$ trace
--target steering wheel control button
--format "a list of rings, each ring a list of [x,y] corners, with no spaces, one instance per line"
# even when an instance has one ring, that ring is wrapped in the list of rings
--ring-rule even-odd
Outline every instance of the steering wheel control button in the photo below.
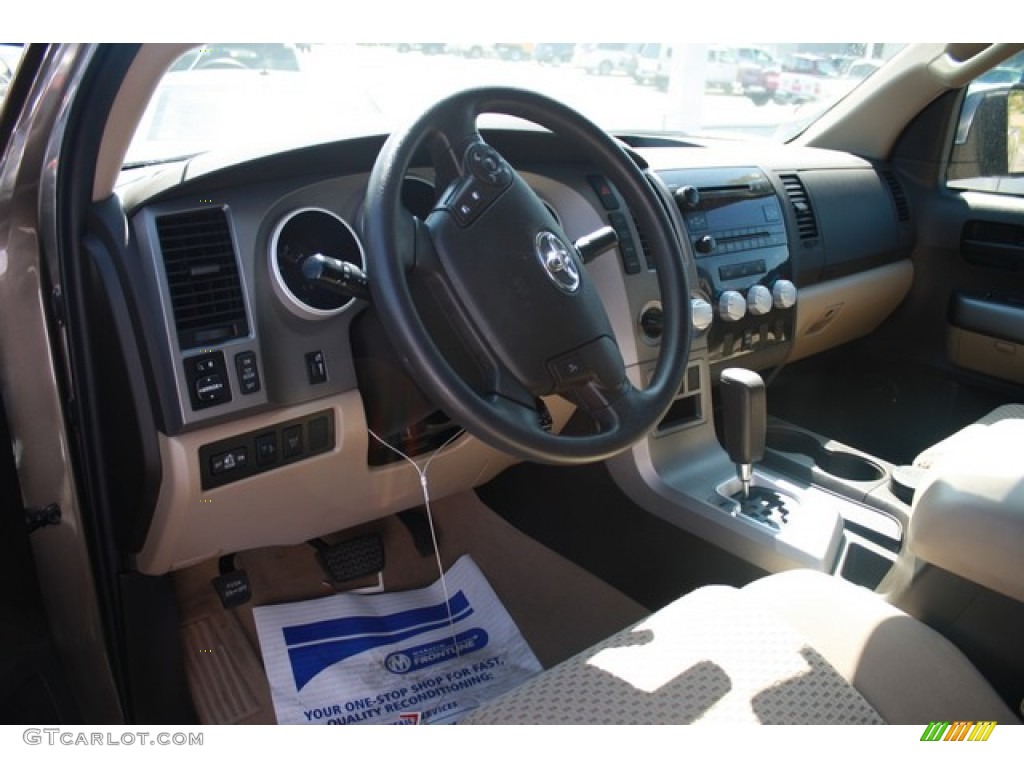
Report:
[[[223,352],[218,352],[189,357],[184,361],[186,377],[190,400],[193,410],[198,410],[229,402],[231,401],[231,391],[228,380]]]
[[[566,245],[557,235],[549,231],[542,231],[537,236],[535,242],[536,255],[551,282],[564,292],[573,293],[577,291],[581,283],[581,277],[579,268],[573,255],[571,246]]]
[[[747,304],[742,294],[737,291],[732,290],[722,291],[722,293],[719,298],[718,307],[718,311],[721,318],[728,322],[735,322],[741,319],[745,316],[747,308]]]
[[[448,209],[461,227],[469,226],[501,195],[512,179],[511,171],[498,154],[485,145],[473,145],[486,147],[490,154],[485,153],[489,159],[492,155],[507,171],[507,179],[504,172],[479,170],[483,165],[493,169],[493,163],[486,158],[479,159],[474,166],[474,147],[467,152],[467,166],[470,172],[448,191],[441,205]],[[496,177],[500,183],[493,181]]]
[[[596,381],[603,387],[609,389],[619,385],[624,374],[620,355],[614,341],[604,336],[573,351],[557,357],[549,361],[549,367],[559,386],[563,388],[574,388],[591,381]]]
[[[309,385],[314,385],[326,382],[328,378],[325,356],[321,350],[306,353],[305,360]]]
[[[486,144],[477,143],[470,146],[466,154],[466,164],[471,173],[486,184],[497,187],[507,186],[512,181],[512,172],[510,167],[496,150]]]
[[[458,224],[463,227],[470,225],[498,196],[501,190],[480,182],[476,177],[469,177],[462,182],[448,199],[447,204]]]
[[[483,195],[477,186],[473,184],[469,184],[455,201],[454,207],[456,214],[456,218],[464,225],[470,223],[476,216],[483,207],[484,198]]]
[[[235,362],[236,372],[240,390],[243,395],[253,394],[260,391],[261,386],[260,381],[256,357],[254,352],[249,351],[240,353],[235,356]]]

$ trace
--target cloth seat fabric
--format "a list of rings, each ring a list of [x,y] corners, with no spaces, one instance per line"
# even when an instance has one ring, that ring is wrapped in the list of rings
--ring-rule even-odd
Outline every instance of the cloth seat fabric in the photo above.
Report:
[[[965,427],[920,453],[913,462],[913,466],[922,469],[932,469],[945,455],[969,446],[976,441],[982,441],[986,439],[987,428],[1004,421],[1011,420],[1018,420],[1024,425],[1024,404],[1006,404],[996,408],[973,423]]]
[[[768,576],[741,589],[721,586],[699,588],[642,621],[470,713],[464,723],[567,724],[727,724],[925,724],[933,720],[992,720],[1016,723],[1015,716],[961,653],[933,630],[886,603],[881,597],[836,577],[809,571],[796,571]]]

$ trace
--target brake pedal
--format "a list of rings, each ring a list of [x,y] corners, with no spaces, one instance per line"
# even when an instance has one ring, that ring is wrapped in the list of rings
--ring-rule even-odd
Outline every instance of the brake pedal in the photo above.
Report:
[[[383,542],[380,534],[372,534],[347,540],[332,545],[321,539],[315,539],[309,542],[316,550],[316,558],[322,569],[332,582],[341,583],[384,571],[385,561]]]

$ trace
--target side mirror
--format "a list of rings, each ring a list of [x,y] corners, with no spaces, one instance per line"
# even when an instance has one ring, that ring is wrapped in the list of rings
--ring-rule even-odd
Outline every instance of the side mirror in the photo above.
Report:
[[[951,179],[1005,177],[1024,173],[1024,146],[1021,142],[1021,134],[1024,129],[1024,85],[998,85],[976,84],[967,92],[961,112],[947,178]]]
[[[1012,89],[1008,95],[1007,108],[1007,141],[1008,173],[1012,175],[1017,174],[1024,174],[1024,142],[1021,137],[1024,132],[1024,86],[1019,86]]]

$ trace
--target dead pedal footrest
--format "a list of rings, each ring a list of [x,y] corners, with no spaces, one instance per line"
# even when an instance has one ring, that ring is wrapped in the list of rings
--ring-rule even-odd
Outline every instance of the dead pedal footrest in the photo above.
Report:
[[[314,539],[309,542],[316,550],[316,558],[326,575],[334,582],[346,582],[383,571],[385,564],[384,549],[381,535],[371,534],[330,545],[322,539]]]

